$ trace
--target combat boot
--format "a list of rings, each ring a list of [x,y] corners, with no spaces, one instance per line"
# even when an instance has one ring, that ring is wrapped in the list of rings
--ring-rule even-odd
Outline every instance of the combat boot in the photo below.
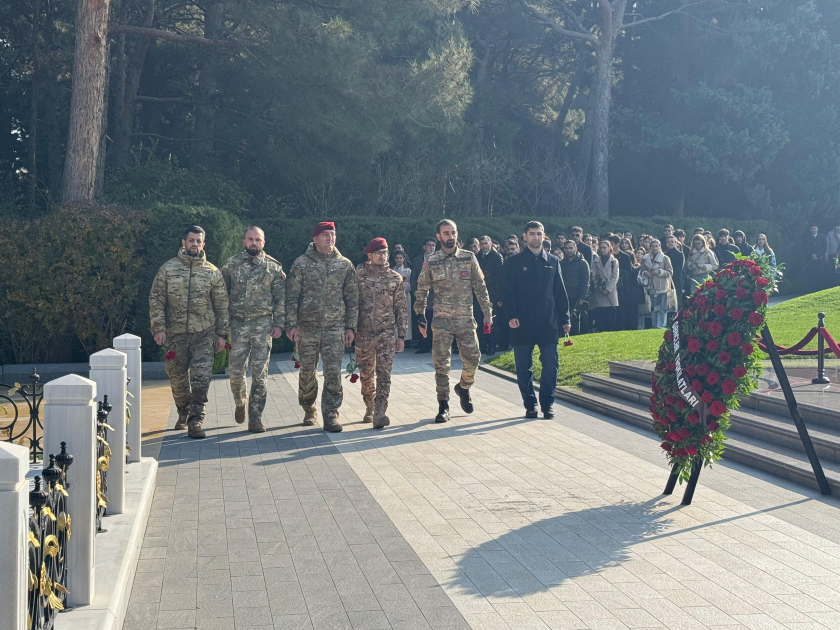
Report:
[[[260,419],[249,419],[248,428],[249,431],[255,433],[262,433],[266,431],[266,429],[262,423]]]
[[[380,400],[376,402],[376,412],[373,418],[373,428],[378,429],[383,428],[390,425],[390,420],[386,414],[388,404],[386,400]]]
[[[448,401],[442,400],[439,403],[439,411],[435,419],[435,423],[442,423],[450,421],[449,406]]]
[[[183,414],[179,412],[178,419],[175,425],[174,430],[183,430],[187,428],[188,424],[188,414],[184,413]]]
[[[455,393],[459,396],[460,400],[460,404],[462,408],[466,413],[471,414],[474,409],[471,399],[470,395],[469,390],[461,387],[460,383],[457,383],[454,388]]]
[[[206,433],[202,428],[202,424],[198,420],[193,422],[189,422],[188,427],[188,437],[195,439],[203,439],[206,437]]]
[[[365,423],[369,423],[373,422],[374,416],[374,403],[372,402],[365,401],[366,409],[362,422]]]
[[[311,426],[315,425],[317,418],[317,412],[314,408],[305,410],[305,414],[303,422],[303,426]]]
[[[245,421],[246,411],[247,407],[245,406],[240,407],[235,407],[235,422],[238,424],[243,424]]]
[[[331,417],[325,416],[324,419],[323,430],[334,433],[342,432],[343,428],[341,424],[337,420],[337,414],[335,417]]]

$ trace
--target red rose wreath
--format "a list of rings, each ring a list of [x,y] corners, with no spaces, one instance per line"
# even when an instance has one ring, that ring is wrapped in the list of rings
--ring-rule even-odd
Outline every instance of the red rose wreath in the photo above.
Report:
[[[739,398],[748,395],[757,385],[761,372],[760,360],[751,341],[764,325],[768,297],[775,289],[775,280],[767,257],[756,260],[740,258],[719,271],[689,297],[674,321],[679,335],[679,357],[675,356],[673,327],[666,332],[652,379],[651,415],[669,461],[681,479],[688,479],[694,457],[701,457],[704,467],[720,459],[724,448],[724,431],[730,427],[729,410],[738,407]],[[683,395],[679,390],[677,365],[682,369]],[[693,399],[699,404],[692,406],[687,400]]]

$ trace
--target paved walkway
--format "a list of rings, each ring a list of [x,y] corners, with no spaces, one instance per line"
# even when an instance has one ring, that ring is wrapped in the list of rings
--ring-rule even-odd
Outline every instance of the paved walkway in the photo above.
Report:
[[[397,360],[391,400],[391,427],[378,432],[360,423],[363,406],[358,386],[345,381],[344,433],[332,434],[298,425],[303,416],[296,399],[296,374],[288,361],[276,361],[272,373],[265,434],[253,435],[232,424],[232,399],[226,379],[214,380],[207,424],[208,439],[198,442],[168,431],[161,448],[158,484],[124,630],[163,628],[239,629],[244,628],[533,628],[804,629],[840,627],[840,502],[736,464],[723,464],[703,473],[693,506],[679,507],[681,495],[661,496],[668,472],[656,442],[644,433],[572,407],[559,406],[557,420],[524,420],[515,385],[481,372],[474,390],[476,412],[468,417],[454,405],[453,421],[442,426],[431,423],[436,407],[430,356],[407,354]]]

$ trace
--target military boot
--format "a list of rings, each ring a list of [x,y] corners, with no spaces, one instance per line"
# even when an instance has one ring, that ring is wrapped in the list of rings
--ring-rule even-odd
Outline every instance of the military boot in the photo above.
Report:
[[[311,409],[305,409],[305,414],[303,422],[303,426],[311,426],[315,425],[317,418],[317,411],[313,408]]]
[[[206,433],[202,428],[202,423],[199,421],[190,421],[188,425],[188,437],[195,439],[203,439],[206,437]]]
[[[174,428],[176,430],[183,430],[187,428],[188,424],[188,414],[179,412],[177,421]]]
[[[336,416],[332,417],[326,416],[324,418],[323,430],[334,433],[342,432],[343,428],[341,424],[337,421],[338,415],[337,413]]]
[[[235,422],[238,424],[242,424],[245,422],[246,410],[246,405],[241,407],[235,407]]]
[[[439,403],[439,411],[435,419],[435,423],[442,423],[450,421],[449,406],[448,401],[442,400]]]
[[[457,383],[454,388],[455,393],[459,396],[460,400],[460,404],[462,408],[466,413],[471,414],[474,409],[471,399],[470,395],[469,390],[461,387],[460,383]]]
[[[259,418],[255,419],[249,419],[248,428],[249,431],[255,433],[262,433],[266,431],[266,429]]]
[[[390,425],[390,420],[386,414],[388,404],[387,400],[378,400],[376,403],[376,411],[373,420],[373,428],[379,429]]]
[[[365,423],[369,423],[373,422],[374,416],[374,402],[365,400],[366,410],[365,414],[364,414],[362,422]]]

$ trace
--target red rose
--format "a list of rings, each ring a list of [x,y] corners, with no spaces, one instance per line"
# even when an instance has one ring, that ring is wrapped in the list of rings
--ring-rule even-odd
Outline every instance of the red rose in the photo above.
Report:
[[[714,398],[711,392],[705,391],[701,396],[702,401],[706,403],[707,404],[711,404],[714,400]]]
[[[723,303],[718,303],[713,308],[714,312],[717,317],[722,317],[726,315],[726,307]]]
[[[766,305],[768,302],[768,296],[766,292],[762,290],[758,290],[753,293],[753,298],[754,302],[758,305]]]
[[[698,328],[703,331],[707,331],[708,329],[708,322],[702,320],[697,323]]]
[[[672,447],[668,442],[664,442],[660,444],[661,448],[668,452],[670,452]]]
[[[689,428],[685,427],[681,427],[677,432],[680,437],[684,439],[689,437],[691,436],[691,432]]]
[[[757,266],[752,266],[749,271],[750,275],[754,276],[758,276],[761,275],[761,268]]]
[[[701,347],[699,340],[695,338],[690,338],[687,345],[688,352],[695,353],[699,351]]]
[[[679,442],[680,440],[680,436],[676,433],[672,431],[666,435],[666,439],[672,442]]]
[[[710,372],[712,368],[711,368],[705,363],[701,363],[701,364],[697,366],[697,373],[701,376],[705,376]]]
[[[726,299],[727,297],[727,293],[726,291],[722,289],[718,289],[715,293],[715,297],[718,301],[722,301]]]
[[[698,424],[700,420],[698,415],[695,413],[690,413],[686,418],[687,421],[691,424]]]
[[[684,311],[683,310],[682,316],[681,314],[682,319],[687,320],[688,318],[689,320],[692,315],[692,309],[688,309]]]
[[[732,319],[736,321],[740,320],[743,316],[743,311],[740,309],[736,307],[737,308],[732,308],[729,313],[729,315]]]
[[[671,331],[666,331],[664,334],[664,339],[667,341],[672,342],[673,340],[673,335]]]
[[[688,375],[688,376],[693,378],[697,374],[695,365],[691,364],[690,364],[686,366],[685,370]]]
[[[681,399],[677,399],[675,404],[677,408],[681,411],[685,409],[686,407],[686,403]]]
[[[718,350],[720,345],[719,341],[715,339],[713,339],[706,343],[706,349],[711,352],[714,352]]]
[[[677,417],[675,412],[672,410],[668,410],[666,414],[667,417],[670,422],[675,422]]]
[[[685,450],[687,455],[689,456],[693,456],[697,455],[697,449],[694,445],[690,445],[685,448]]]
[[[714,441],[713,437],[709,435],[704,435],[703,437],[702,435],[700,442],[704,445],[708,444]]]
[[[726,379],[722,384],[722,390],[724,394],[729,395],[733,394],[737,389],[737,384],[732,380]]]
[[[355,373],[351,375],[349,380],[350,380],[351,383],[354,383],[358,381],[359,375]]]
[[[170,351],[166,353],[165,358],[166,361],[170,361],[175,359],[176,355],[175,351],[171,350]]]
[[[740,333],[736,332],[731,332],[727,337],[727,343],[731,346],[737,346],[741,344],[742,338]]]
[[[720,416],[726,413],[726,407],[721,401],[715,401],[711,403],[710,408],[711,413],[716,416]]]
[[[574,343],[572,339],[566,339],[564,342],[564,346],[567,347],[574,345]]]
[[[675,362],[673,361],[668,361],[670,362],[666,362],[665,367],[666,371],[673,372],[675,371],[676,367]]]
[[[677,448],[674,452],[673,450],[673,455],[677,456],[678,457],[682,457],[686,456],[686,450],[683,448]]]
[[[225,345],[225,349],[228,350],[228,351],[232,349],[232,345],[230,343],[226,343]]]
[[[748,356],[752,354],[754,352],[754,348],[752,344],[748,343],[747,343],[740,347],[743,354]]]
[[[675,401],[674,397],[671,395],[667,395],[665,399],[666,400],[666,404],[671,405],[673,405]]]
[[[748,294],[747,290],[739,286],[736,290],[736,298],[740,299],[742,300],[747,298]]]
[[[735,378],[743,378],[747,373],[747,369],[741,366],[739,366],[734,368],[732,372],[732,376]]]
[[[714,321],[709,324],[709,333],[713,336],[717,336],[721,334],[723,330],[723,327],[721,323],[716,321]]]
[[[727,364],[731,360],[731,356],[728,352],[724,351],[718,354],[718,361],[723,364]]]
[[[656,404],[657,400],[655,395],[651,395],[649,398],[651,404]]]
[[[721,378],[719,373],[713,372],[714,373],[710,373],[706,379],[707,384],[711,386],[712,386],[718,383]]]
[[[298,361],[295,361],[294,364],[294,369],[300,369],[300,365]]]
[[[709,430],[713,432],[718,430],[719,429],[719,425],[718,421],[714,420],[711,420],[707,425]]]
[[[770,282],[767,278],[762,276],[756,279],[756,286],[759,287],[766,287],[768,286]]]
[[[764,322],[763,317],[760,313],[756,312],[752,312],[748,317],[749,323],[753,326],[759,326]]]
[[[697,393],[699,393],[703,391],[703,387],[702,383],[698,380],[694,379],[691,384],[693,390]]]

